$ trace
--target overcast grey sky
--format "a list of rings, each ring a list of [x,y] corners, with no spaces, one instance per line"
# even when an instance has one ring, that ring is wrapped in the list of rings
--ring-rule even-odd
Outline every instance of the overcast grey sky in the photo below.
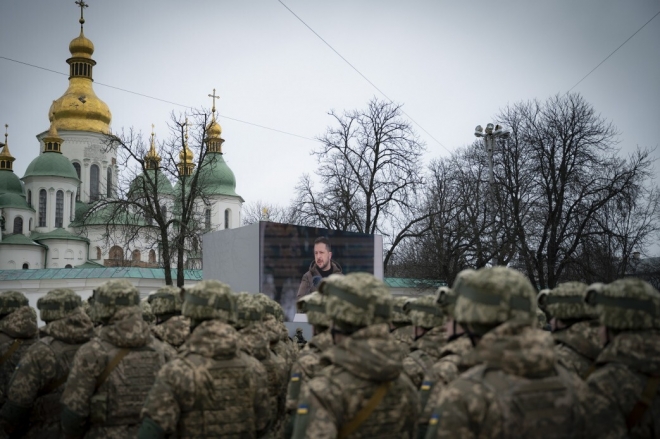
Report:
[[[214,87],[221,98],[217,105],[223,130],[225,158],[237,177],[237,191],[248,203],[259,199],[284,205],[293,197],[295,184],[303,173],[313,171],[315,160],[309,153],[318,144],[311,139],[323,133],[331,120],[327,111],[363,108],[372,96],[382,96],[276,0],[195,1],[151,0],[89,0],[84,34],[95,43],[95,92],[112,109],[112,131],[133,127],[148,134],[154,122],[157,135],[165,136],[169,112],[185,108],[105,87],[102,83],[194,107],[211,107],[208,95]],[[415,127],[428,148],[426,160],[442,156],[473,141],[474,126],[490,122],[499,109],[511,103],[566,92],[660,10],[658,0],[453,1],[340,1],[282,0],[285,4],[367,77],[442,144]],[[655,148],[660,140],[660,15],[574,89],[619,128],[622,155],[638,146]],[[79,33],[79,10],[72,0],[1,0],[0,5],[0,56],[67,73],[68,43]],[[68,87],[67,77],[0,58],[0,124],[8,123],[15,170],[20,177],[39,150],[35,135],[47,129],[50,102],[60,97]],[[229,117],[296,134],[301,138],[233,121]]]

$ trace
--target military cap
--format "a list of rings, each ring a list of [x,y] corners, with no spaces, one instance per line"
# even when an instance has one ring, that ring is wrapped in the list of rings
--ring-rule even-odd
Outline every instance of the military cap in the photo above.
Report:
[[[457,296],[455,292],[450,288],[446,286],[442,286],[437,289],[436,294],[436,302],[443,310],[446,315],[453,318]]]
[[[585,300],[587,289],[587,284],[580,282],[566,282],[560,284],[552,290],[542,290],[538,296],[538,306],[549,313],[552,317],[563,320],[584,319],[588,319],[598,317],[595,308],[586,304]]]
[[[156,316],[168,314],[180,314],[183,301],[180,288],[168,285],[160,288],[157,290],[149,294],[148,299],[152,311]]]
[[[236,294],[237,312],[237,318],[235,326],[240,329],[248,326],[253,323],[262,321],[264,314],[264,307],[261,301],[255,298],[256,294],[251,294],[247,292],[241,292]]]
[[[523,274],[516,270],[500,266],[494,267],[485,267],[476,271],[472,270],[465,273],[459,273],[453,287],[458,297],[456,302],[454,314],[457,321],[461,323],[484,325],[496,325],[512,319],[520,318],[528,320],[531,324],[536,318],[536,291],[528,279]]]
[[[82,298],[72,290],[67,288],[60,288],[49,291],[45,296],[38,299],[37,306],[40,312],[40,319],[46,323],[64,318],[74,310],[82,306]]]
[[[393,296],[391,300],[392,300],[392,312],[390,321],[396,325],[403,326],[412,324],[410,316],[405,312],[403,308],[406,302],[412,299],[407,296]]]
[[[6,315],[11,313],[19,308],[29,305],[29,302],[25,295],[22,292],[11,290],[0,292],[0,315]]]
[[[308,322],[313,325],[318,326],[330,327],[332,322],[326,311],[326,297],[319,292],[315,291],[298,299],[297,304],[297,312],[306,314]]]
[[[92,313],[96,319],[101,320],[106,319],[111,317],[120,309],[133,306],[138,306],[140,302],[139,292],[135,286],[129,281],[125,279],[113,279],[99,286],[94,292],[94,296],[92,308]]]
[[[660,292],[647,282],[636,278],[624,278],[607,285],[599,284],[590,285],[587,289],[586,300],[588,304],[596,307],[601,325],[618,330],[629,330],[660,329]]]
[[[357,328],[390,321],[392,305],[391,294],[387,285],[369,273],[351,273],[346,275],[334,274],[324,279],[319,286],[319,291],[326,296],[326,311],[334,323],[340,326]]]
[[[413,325],[424,328],[432,328],[442,326],[446,320],[446,314],[437,303],[435,296],[425,296],[409,300],[404,306],[404,310],[410,317]]]
[[[206,280],[198,283],[191,288],[185,290],[182,308],[182,314],[186,317],[199,321],[215,319],[232,324],[236,322],[236,298],[228,285],[216,280]]]

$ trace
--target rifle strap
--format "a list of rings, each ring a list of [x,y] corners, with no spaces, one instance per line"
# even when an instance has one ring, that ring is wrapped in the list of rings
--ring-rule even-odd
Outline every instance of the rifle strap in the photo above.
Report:
[[[127,348],[123,348],[116,354],[108,364],[102,373],[97,379],[96,385],[96,389],[100,388],[100,386],[104,383],[111,373],[122,360],[131,350]]]
[[[0,365],[4,364],[14,353],[20,346],[24,340],[20,339],[15,339],[11,346],[8,349],[2,357],[0,357]]]
[[[351,434],[359,428],[362,424],[371,414],[380,403],[385,396],[392,384],[392,381],[382,383],[375,391],[364,407],[357,413],[353,419],[341,428],[338,435],[338,439],[346,439]]]
[[[652,403],[657,391],[658,387],[660,384],[660,376],[652,376],[647,379],[647,382],[643,392],[639,399],[626,419],[626,424],[629,431],[642,420],[643,416],[648,408]]]

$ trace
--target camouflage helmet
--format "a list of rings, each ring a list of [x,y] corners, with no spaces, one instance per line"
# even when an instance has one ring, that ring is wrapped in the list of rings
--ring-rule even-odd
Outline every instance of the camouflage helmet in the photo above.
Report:
[[[538,308],[537,308],[536,312],[538,327],[540,329],[544,329],[547,324],[547,317],[545,313],[542,309]]]
[[[410,316],[404,311],[404,306],[411,298],[407,296],[392,296],[392,312],[390,321],[394,324],[398,326],[402,326],[411,325],[412,323]]]
[[[142,317],[144,321],[148,323],[152,323],[155,322],[156,318],[155,314],[153,313],[151,305],[149,303],[147,298],[145,298],[140,301],[140,305],[139,305],[142,312]]]
[[[330,327],[332,322],[331,319],[326,312],[326,297],[317,291],[315,291],[298,299],[297,304],[297,312],[306,314],[308,322],[313,325],[316,326]]]
[[[255,299],[259,301],[262,305],[264,310],[264,317],[271,316],[275,317],[277,321],[284,322],[284,313],[279,303],[264,294],[260,293],[255,294]]]
[[[29,302],[25,295],[22,292],[11,290],[0,292],[0,317],[11,313],[19,308],[29,305]]]
[[[404,306],[404,310],[410,317],[414,326],[425,328],[432,328],[444,325],[446,318],[446,314],[437,303],[435,296],[425,296],[409,300]]]
[[[458,296],[454,312],[456,320],[460,323],[493,326],[514,319],[526,319],[531,323],[536,320],[536,291],[528,279],[523,274],[516,270],[501,266],[485,267],[476,271],[472,270],[466,273],[460,272],[452,288]]]
[[[191,288],[185,290],[182,308],[182,315],[197,321],[216,319],[232,324],[236,321],[236,298],[228,285],[216,280],[206,280],[198,283]]]
[[[607,285],[599,284],[590,285],[587,289],[586,300],[588,304],[596,307],[601,325],[618,330],[629,330],[660,329],[660,292],[647,282],[634,278],[624,278]]]
[[[262,321],[264,313],[264,307],[261,301],[255,298],[256,294],[252,294],[247,292],[241,292],[236,294],[237,312],[237,317],[235,326],[238,328],[244,328],[255,322],[259,322]]]
[[[180,314],[183,301],[181,294],[181,288],[168,285],[158,289],[155,291],[149,294],[148,299],[153,314],[157,316],[169,314]]]
[[[46,295],[38,299],[37,306],[40,312],[40,319],[46,323],[64,318],[74,310],[82,306],[82,298],[71,289],[63,288],[50,290]]]
[[[387,285],[368,273],[351,273],[346,275],[334,274],[324,279],[319,286],[319,291],[326,296],[326,312],[335,324],[346,329],[364,327],[379,323],[386,323],[390,321],[392,305],[391,294]]]
[[[113,279],[99,286],[94,292],[94,296],[92,308],[92,312],[94,319],[100,321],[111,317],[120,309],[133,306],[138,306],[140,302],[139,292],[135,286],[129,281],[125,279]]]
[[[437,289],[436,295],[436,302],[447,316],[453,318],[454,312],[457,296],[455,292],[450,288],[446,286],[442,286]]]
[[[598,315],[594,307],[587,305],[585,300],[587,289],[587,284],[580,282],[566,282],[560,284],[552,290],[542,290],[538,296],[538,306],[549,313],[552,317],[563,320],[589,319],[598,317]]]

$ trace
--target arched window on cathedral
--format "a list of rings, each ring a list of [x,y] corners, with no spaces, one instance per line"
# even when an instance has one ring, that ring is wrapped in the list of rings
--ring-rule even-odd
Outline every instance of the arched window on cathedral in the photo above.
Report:
[[[46,227],[46,217],[47,197],[47,193],[45,189],[41,189],[39,192],[39,212],[38,217],[39,227]]]
[[[210,230],[211,228],[211,209],[209,208],[208,207],[205,211],[205,228],[206,230]]]
[[[162,218],[165,219],[167,218],[167,206],[164,204],[163,204],[160,206]]]
[[[141,258],[141,253],[140,251],[136,249],[137,250],[133,250],[132,255],[132,262],[136,263],[140,262]]]
[[[23,263],[22,265],[22,269],[26,270],[29,269],[29,264],[27,263]]]
[[[99,187],[99,168],[96,164],[90,165],[90,190],[89,188],[90,195],[90,200],[95,201],[99,200],[100,196]]]
[[[156,253],[153,249],[149,251],[149,263],[152,264],[156,264]]]
[[[97,260],[101,260],[102,258],[102,253],[101,248],[97,246],[96,249],[96,258]]]
[[[29,207],[32,207],[32,194],[31,190],[28,190],[27,193],[27,203]]]
[[[31,217],[29,220],[29,224],[28,231],[32,231],[33,226],[32,223],[33,221]]]
[[[112,196],[113,190],[113,178],[112,169],[109,165],[107,168],[107,177],[106,175],[107,183],[106,181],[107,188],[107,192],[106,196],[109,198],[113,197]]]
[[[56,194],[56,204],[55,227],[58,228],[63,228],[63,220],[64,198],[64,193],[62,190],[58,190]]]
[[[231,226],[231,211],[228,207],[224,212],[224,223],[225,229],[229,229]]]
[[[81,167],[79,163],[75,162],[73,162],[73,165],[76,171],[78,178],[81,179]],[[80,199],[81,193],[80,195],[81,189],[80,191],[81,187],[79,182],[76,194],[76,201],[80,201]]]
[[[109,266],[122,266],[122,264],[124,257],[124,253],[122,248],[118,246],[112,246],[109,251],[109,258],[110,262]]]
[[[19,216],[14,218],[13,233],[16,234],[22,234],[23,232],[23,221],[22,217]]]

